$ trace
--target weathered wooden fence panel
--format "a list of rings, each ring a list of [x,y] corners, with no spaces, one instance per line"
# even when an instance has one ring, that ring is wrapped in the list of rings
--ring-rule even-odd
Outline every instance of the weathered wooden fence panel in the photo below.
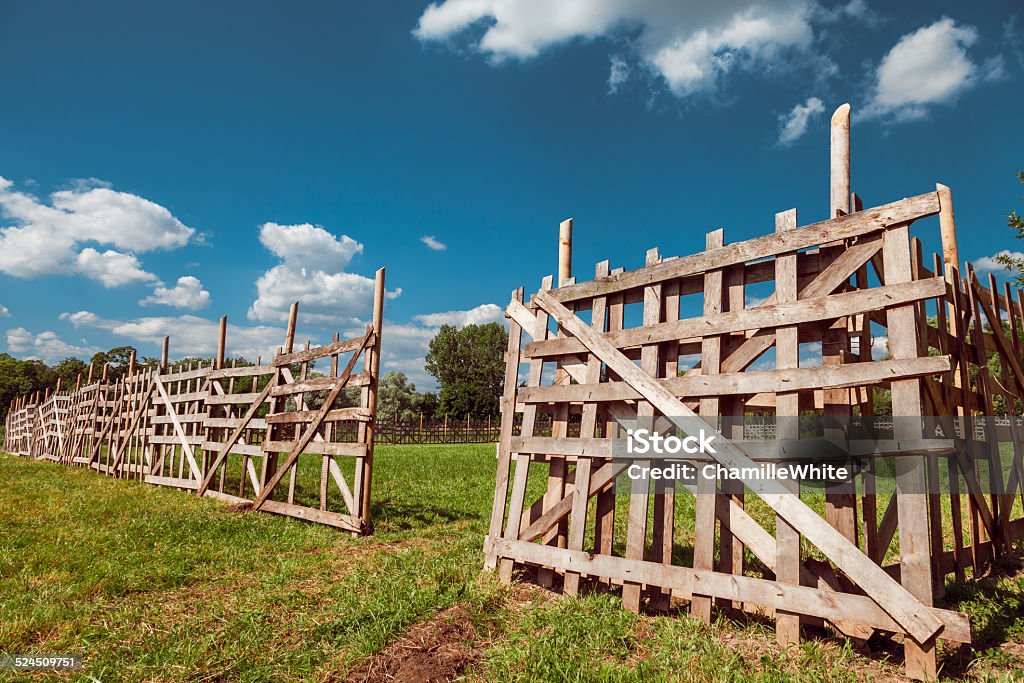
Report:
[[[920,243],[909,235],[910,224],[941,212],[940,195],[933,192],[798,228],[795,212],[781,214],[777,233],[728,245],[721,230],[709,235],[706,252],[680,258],[663,258],[653,249],[643,269],[611,271],[607,262],[598,264],[594,280],[553,288],[551,278],[527,302],[517,289],[506,310],[511,323],[493,513],[485,547],[486,564],[508,581],[516,565],[536,566],[540,583],[576,593],[583,579],[620,585],[625,607],[664,609],[671,599],[687,601],[694,615],[710,620],[713,605],[775,615],[780,643],[798,642],[801,624],[828,624],[834,631],[862,642],[878,630],[904,635],[909,675],[925,679],[934,676],[936,640],[971,641],[967,615],[933,607],[946,575],[986,565],[1024,531],[1024,520],[1010,520],[1014,499],[1024,500],[1021,430],[1015,413],[1024,383],[1018,328],[1024,318],[1024,298],[950,269],[937,255],[933,271],[923,264]],[[898,495],[879,496],[873,471],[824,489],[824,515],[810,508],[803,493],[777,481],[712,479],[681,487],[695,495],[692,548],[680,548],[676,483],[630,481],[622,476],[630,462],[649,467],[652,461],[623,460],[613,444],[623,436],[619,421],[648,419],[661,434],[706,430],[718,438],[712,461],[731,468],[755,467],[758,449],[743,441],[746,415],[870,417],[873,391],[892,391],[891,449],[900,455],[894,481]],[[910,445],[935,436],[924,432],[924,415],[944,416],[935,427],[955,446],[916,449]],[[994,416],[998,403],[1008,418],[1003,428],[956,424],[957,417]],[[746,511],[754,496],[777,517],[773,534]],[[871,360],[872,328],[889,338],[889,359]],[[744,288],[774,281],[775,294],[751,306]],[[801,364],[800,345],[823,345],[820,365]],[[799,435],[798,423],[779,421],[769,438],[790,439]],[[528,480],[547,480],[546,491],[536,500],[527,499]],[[951,490],[953,517],[943,516],[938,490]],[[634,328],[624,325],[623,306],[641,306]],[[615,489],[629,496],[628,514],[616,515]],[[1008,471],[999,458],[999,436],[1013,453]],[[553,426],[542,434],[536,429],[541,415],[551,415]],[[530,366],[526,386],[518,387],[521,362]],[[990,357],[998,355],[1002,375],[992,377]],[[839,421],[827,438],[848,439]],[[893,540],[900,544],[896,562],[888,559]],[[756,559],[747,567],[744,550]]]
[[[285,342],[270,365],[224,367],[226,318],[222,319],[218,358],[212,365],[168,369],[168,338],[160,368],[136,368],[134,356],[124,377],[109,380],[107,367],[95,383],[92,366],[85,384],[70,392],[22,397],[12,403],[5,422],[4,449],[14,454],[87,467],[104,474],[187,490],[257,509],[334,526],[358,535],[371,533],[370,503],[384,296],[384,268],[377,272],[372,322],[359,337],[314,347],[293,351],[298,304],[293,305]],[[344,405],[347,388],[358,388],[357,406]],[[317,456],[320,467],[300,467],[300,456]],[[312,364],[320,359],[329,363],[328,372],[312,373]]]

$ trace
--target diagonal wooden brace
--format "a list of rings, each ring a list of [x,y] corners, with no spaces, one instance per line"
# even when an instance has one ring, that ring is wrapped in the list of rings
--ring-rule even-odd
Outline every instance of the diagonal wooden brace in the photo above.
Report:
[[[923,604],[824,520],[777,481],[750,480],[743,483],[791,524],[863,589],[869,596],[918,642],[926,642],[943,628],[942,622]],[[713,458],[727,467],[755,467],[754,462],[734,444],[727,440],[628,359],[547,292],[539,291],[533,300],[552,316],[568,332],[572,334],[663,414],[688,433],[696,433],[701,430],[712,435],[717,448]]]
[[[260,492],[253,502],[253,509],[258,510],[265,503],[285,474],[294,464],[301,453],[312,440],[320,426],[331,409],[335,401],[346,386],[351,375],[357,360],[373,336],[373,325],[367,325],[366,333],[362,339],[361,343],[352,354],[344,371],[307,428],[292,448],[285,461],[277,470]]]

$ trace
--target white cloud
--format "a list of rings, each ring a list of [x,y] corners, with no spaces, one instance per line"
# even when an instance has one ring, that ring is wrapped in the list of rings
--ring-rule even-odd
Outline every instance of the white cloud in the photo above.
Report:
[[[887,336],[882,335],[880,336],[872,336],[871,356],[873,360],[880,360],[889,356],[888,340]]]
[[[791,145],[806,133],[810,120],[824,113],[824,104],[818,97],[809,97],[804,104],[796,104],[790,113],[779,116],[780,126],[780,131],[777,144],[784,147]]]
[[[142,317],[124,321],[105,319],[89,311],[80,311],[73,313],[63,313],[59,318],[69,321],[76,327],[93,327],[104,330],[133,342],[159,345],[169,335],[172,357],[199,356],[209,357],[216,354],[219,334],[219,321],[207,319],[192,315]],[[258,355],[269,360],[284,341],[286,332],[282,327],[266,326],[237,326],[229,323],[227,327],[226,352],[232,356],[241,355],[253,361]]]
[[[156,276],[143,270],[140,262],[135,255],[111,250],[100,252],[88,246],[78,254],[75,260],[75,268],[77,272],[97,281],[107,288],[116,287],[136,282],[152,282],[157,280]]]
[[[204,289],[201,281],[193,276],[181,276],[174,287],[168,288],[162,284],[158,285],[151,296],[145,297],[138,302],[141,306],[161,305],[194,310],[206,309],[210,303],[210,293]]]
[[[1002,272],[1006,270],[1006,266],[998,261],[998,257],[1009,257],[1015,260],[1024,261],[1024,253],[1017,251],[1012,251],[1004,249],[989,256],[982,257],[972,262],[976,272]]]
[[[987,82],[993,82],[1005,79],[1007,76],[1005,60],[1001,54],[988,59],[982,64],[980,72],[982,81]]]
[[[851,0],[847,4],[833,7],[814,6],[812,11],[815,18],[824,23],[831,23],[846,19],[855,19],[872,26],[881,23],[881,18],[870,8],[865,0]]]
[[[8,308],[4,305],[0,305],[0,317],[8,317],[10,316],[10,312]]]
[[[353,256],[362,252],[363,245],[345,234],[337,238],[325,229],[307,224],[286,226],[266,222],[261,228],[259,238],[262,244],[283,262],[264,273],[257,281],[257,297],[248,311],[248,319],[265,322],[286,322],[291,302],[300,301],[300,315],[305,322],[319,324],[339,324],[367,314],[372,308],[374,279],[343,271]],[[386,292],[389,299],[401,294],[400,289]]]
[[[621,85],[625,83],[628,79],[630,74],[630,69],[628,63],[622,58],[617,56],[613,56],[610,61],[608,81],[608,92],[612,94],[616,93]]]
[[[435,236],[429,235],[424,235],[419,240],[432,250],[441,251],[447,249],[447,245],[444,243],[436,239]]]
[[[49,364],[60,361],[68,357],[76,357],[86,360],[100,349],[87,345],[79,346],[65,342],[53,331],[45,331],[38,334],[34,334],[22,327],[7,330],[6,337],[8,351],[18,357],[30,360],[41,360]]]
[[[446,41],[470,35],[476,49],[488,55],[493,62],[533,58],[548,48],[579,39],[588,40],[603,36],[624,39],[646,67],[663,80],[669,89],[679,97],[714,91],[728,74],[739,71],[762,73],[780,68],[792,55],[814,56],[814,22],[834,21],[836,17],[818,12],[821,8],[810,0],[728,0],[712,3],[689,0],[582,0],[554,3],[543,0],[444,0],[428,5],[413,33],[422,41]],[[843,8],[846,17],[865,21],[869,14],[865,2],[854,0]],[[613,92],[626,74],[613,58],[608,88]]]
[[[498,322],[504,324],[505,320],[504,309],[494,304],[483,304],[472,309],[466,310],[459,310],[417,315],[413,317],[415,321],[429,327],[439,327],[446,324],[460,327],[470,324],[483,324],[491,322]]]
[[[13,222],[9,226],[0,225],[0,272],[24,278],[53,274],[79,273],[98,280],[108,287],[156,278],[144,271],[134,253],[182,247],[194,238],[195,230],[183,224],[165,208],[141,197],[97,185],[97,181],[82,181],[69,190],[53,192],[48,205],[30,194],[13,190],[13,183],[0,176],[0,216]],[[101,252],[91,247],[81,248],[87,242],[116,247]],[[124,269],[124,273],[114,273],[118,269]]]
[[[953,19],[945,17],[933,23],[903,36],[883,58],[875,71],[874,95],[862,114],[866,117],[883,117],[898,121],[914,120],[926,116],[930,106],[949,103],[977,83],[979,69],[966,52],[978,39],[978,31],[972,26],[958,26]]]

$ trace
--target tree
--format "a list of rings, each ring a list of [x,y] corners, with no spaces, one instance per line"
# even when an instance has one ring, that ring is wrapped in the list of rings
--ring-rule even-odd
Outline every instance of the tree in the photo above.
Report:
[[[437,394],[430,392],[414,393],[411,409],[414,416],[422,415],[426,419],[432,419],[438,411],[439,405],[439,399]]]
[[[108,375],[108,379],[112,381],[123,378],[127,373],[129,366],[131,356],[136,353],[136,349],[131,346],[123,346],[113,348],[106,352],[98,352],[90,359],[94,364],[94,372],[102,376],[102,369],[105,364],[109,366]]]
[[[504,364],[503,355],[508,342],[508,333],[503,326],[496,322],[482,325],[466,325],[460,329],[450,325],[443,325],[430,343],[425,366],[427,371],[437,379],[440,387],[439,412],[456,418],[465,416],[484,417],[497,416],[504,377]]]
[[[54,372],[61,382],[62,392],[66,390],[70,391],[75,388],[79,375],[85,383],[88,373],[88,365],[79,359],[72,357],[68,357],[61,361],[52,368]]]
[[[415,385],[409,382],[407,377],[404,373],[396,371],[389,371],[381,377],[378,387],[377,410],[377,416],[380,421],[387,421],[404,417],[406,413],[410,413],[415,393]]]
[[[996,260],[1015,273],[1016,285],[1024,287],[1024,259],[1013,256],[1008,253],[1004,253],[996,256]],[[1007,224],[1009,228],[1015,232],[1014,238],[1018,239],[1024,239],[1024,216],[1018,215],[1016,211],[1012,210],[1007,216]],[[1019,180],[1024,185],[1024,171],[1016,173]]]
[[[36,391],[40,391],[54,386],[56,382],[56,374],[40,360],[19,360],[3,352],[0,356],[0,419],[5,417],[10,404],[13,399]]]

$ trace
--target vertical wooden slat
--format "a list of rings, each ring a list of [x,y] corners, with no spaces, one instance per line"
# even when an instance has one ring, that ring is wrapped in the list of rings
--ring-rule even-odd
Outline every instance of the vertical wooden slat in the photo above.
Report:
[[[921,455],[897,458],[897,483],[901,579],[902,585],[925,605],[932,605],[932,583],[928,541],[929,535],[925,486],[926,461]],[[921,439],[922,433],[912,419],[922,416],[920,379],[892,381],[891,387],[896,439]],[[883,235],[883,258],[887,285],[912,281],[911,256],[908,226],[902,225],[888,229]],[[903,305],[890,308],[886,313],[891,358],[898,359],[918,357],[918,342],[914,306]],[[904,645],[907,676],[930,681],[936,677],[935,637],[920,644],[907,635]]]
[[[800,534],[782,515],[776,515],[776,544],[775,573],[777,581],[800,585]],[[776,397],[776,436],[780,441],[800,439],[797,421],[800,401],[798,392],[779,392]],[[798,297],[797,267],[798,255],[791,252],[775,257],[776,300],[780,303],[796,301]],[[798,329],[795,325],[776,328],[776,368],[783,369],[799,367],[799,348]],[[779,644],[786,645],[800,643],[800,615],[776,607],[776,639]],[[775,215],[776,232],[791,230],[797,227],[797,212],[795,208]],[[799,485],[795,484],[793,495],[799,495]]]
[[[698,489],[695,503],[696,509],[693,567],[700,570],[709,570],[713,568],[717,495],[717,481],[701,476],[698,480]],[[723,274],[721,270],[707,271],[704,276],[704,298],[703,311],[705,317],[712,317],[721,313],[723,300]],[[702,338],[701,349],[701,374],[716,374],[720,371],[722,338],[718,336],[710,336]],[[720,407],[718,398],[710,397],[700,399],[699,410],[700,417],[717,430]],[[711,620],[711,598],[695,595],[691,602],[691,614],[707,622]],[[724,246],[724,231],[720,229],[706,234],[706,249],[710,250]]]

